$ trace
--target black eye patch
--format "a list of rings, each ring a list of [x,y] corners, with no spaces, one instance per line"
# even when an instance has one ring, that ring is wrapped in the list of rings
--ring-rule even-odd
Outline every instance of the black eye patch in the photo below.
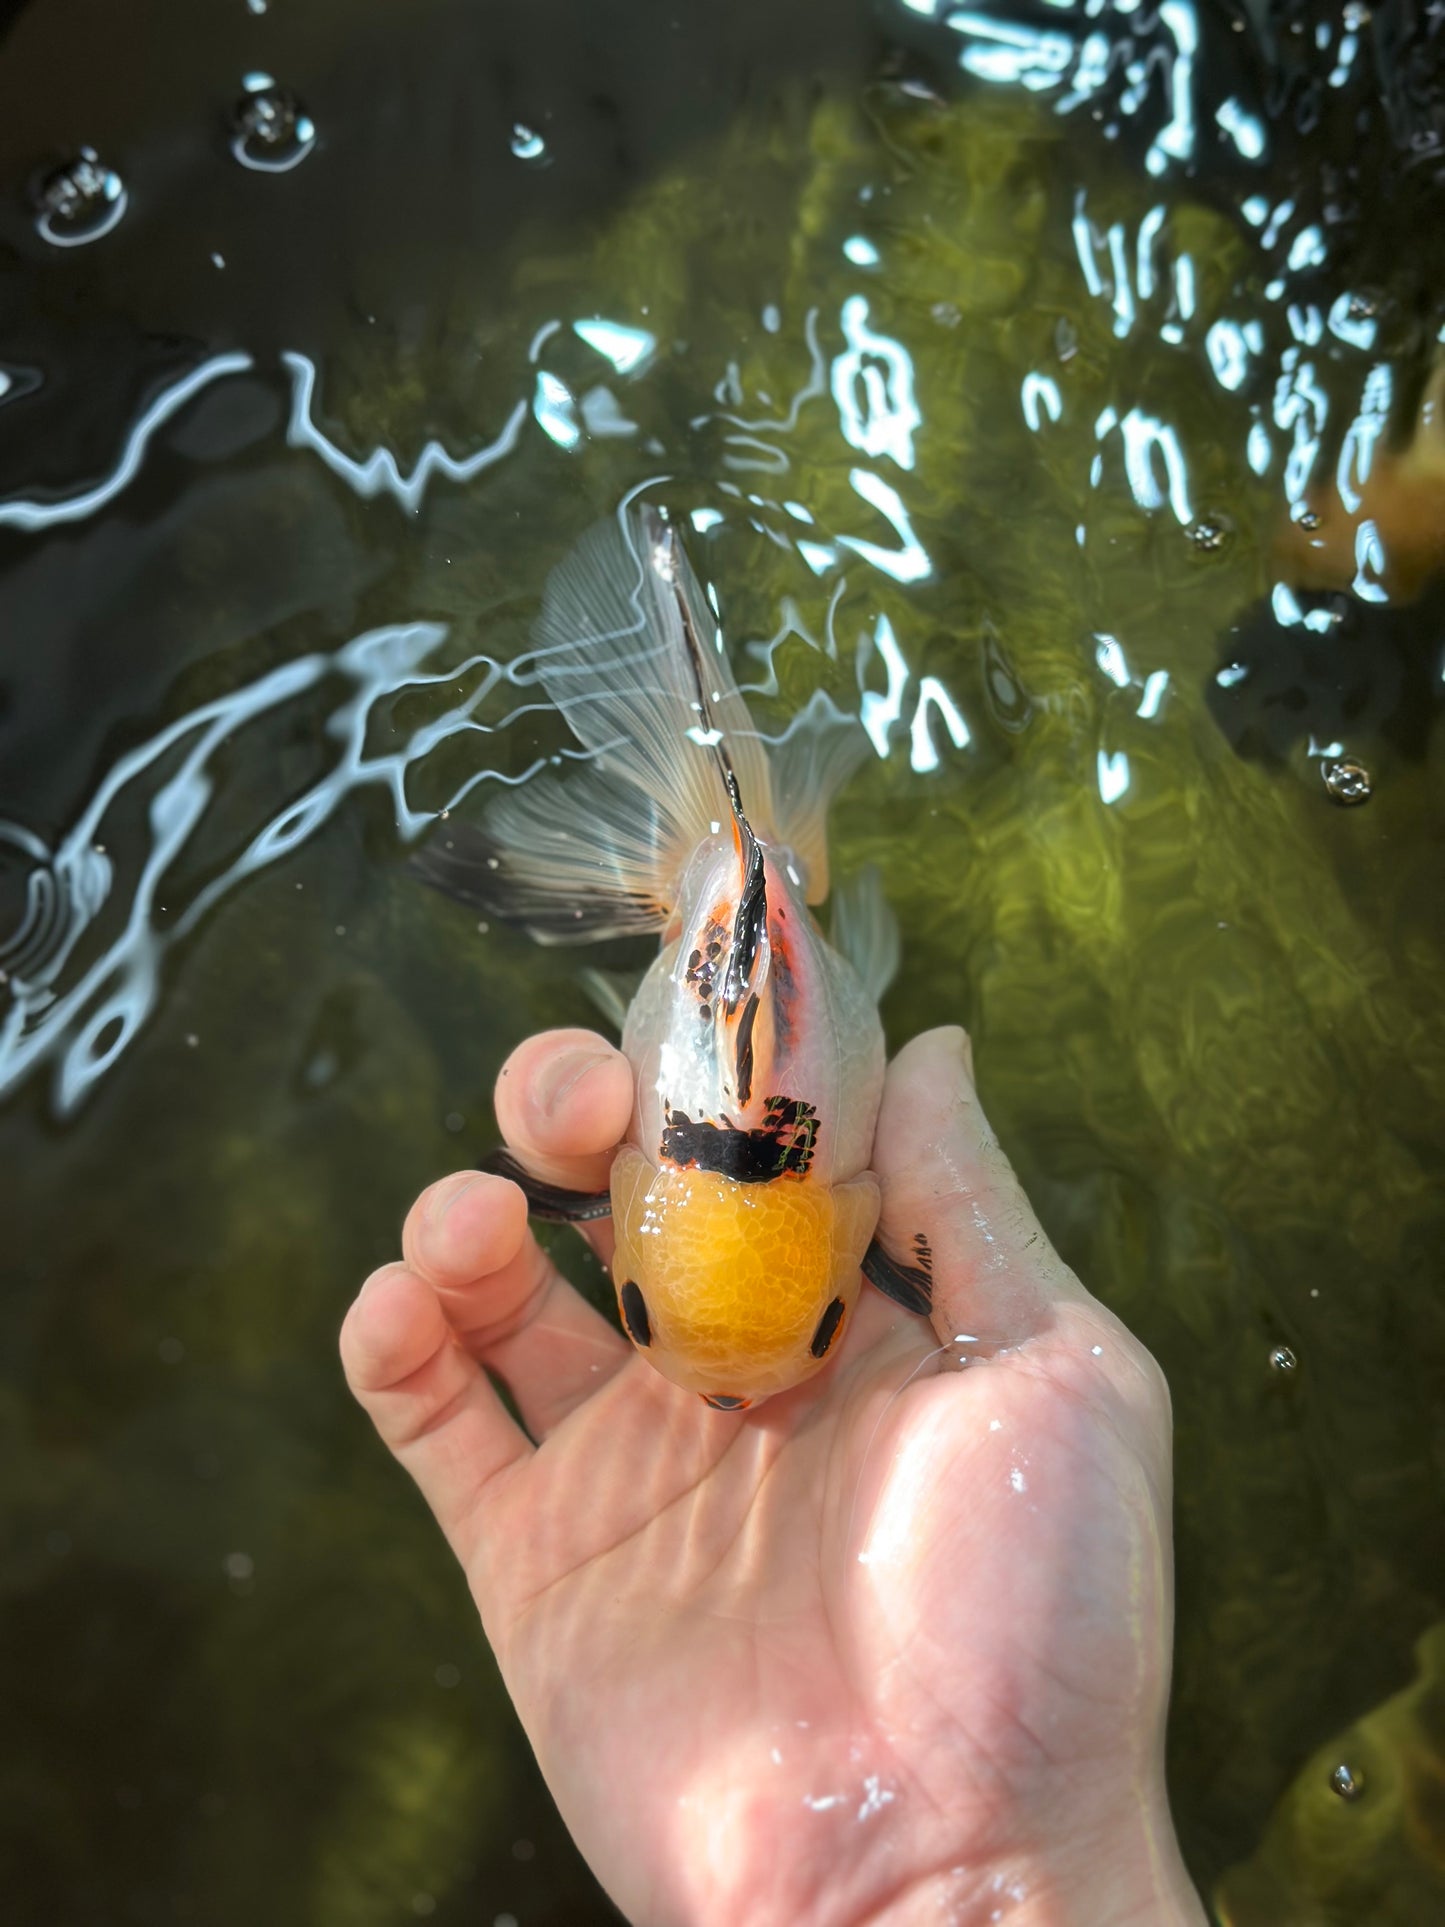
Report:
[[[826,1355],[841,1323],[845,1309],[842,1299],[835,1297],[829,1304],[821,1317],[810,1345],[810,1353],[817,1359]]]
[[[632,1281],[628,1281],[620,1288],[619,1299],[623,1322],[630,1336],[639,1347],[648,1347],[652,1340],[650,1321],[644,1298],[638,1285]]]

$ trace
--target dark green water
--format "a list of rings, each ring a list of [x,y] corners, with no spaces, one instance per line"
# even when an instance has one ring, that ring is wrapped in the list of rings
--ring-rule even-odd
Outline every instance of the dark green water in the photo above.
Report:
[[[415,1190],[488,1143],[494,1071],[528,1030],[589,1019],[570,958],[472,923],[409,879],[404,858],[443,806],[466,812],[566,740],[510,680],[547,570],[580,529],[647,476],[695,533],[761,714],[780,726],[820,680],[868,720],[880,752],[839,808],[842,861],[880,860],[904,931],[906,968],[884,1011],[892,1040],[952,1018],[973,1029],[985,1103],[1064,1254],[1166,1365],[1178,1415],[1179,1608],[1171,1787],[1188,1861],[1222,1921],[1413,1924],[1445,1916],[1445,1310],[1445,893],[1442,889],[1441,598],[1391,596],[1367,543],[1332,606],[1284,593],[1276,533],[1350,459],[1408,444],[1445,318],[1437,91],[1387,8],[1353,34],[1328,13],[1114,12],[1043,9],[1042,39],[933,23],[905,4],[632,5],[151,7],[36,0],[0,15],[0,999],[0,1428],[0,1879],[7,1922],[586,1922],[612,1919],[549,1806],[444,1546],[342,1390],[334,1334],[360,1276],[389,1254]],[[25,182],[84,140],[125,178],[128,205],[112,234],[64,251],[34,233]],[[257,68],[302,94],[320,139],[292,172],[248,172],[227,153],[229,104]],[[1365,807],[1332,803],[1320,771],[1345,756],[1371,772]]]

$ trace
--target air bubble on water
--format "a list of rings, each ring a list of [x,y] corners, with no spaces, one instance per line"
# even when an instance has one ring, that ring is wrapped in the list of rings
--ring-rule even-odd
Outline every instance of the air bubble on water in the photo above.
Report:
[[[1287,1375],[1295,1371],[1298,1363],[1295,1353],[1288,1346],[1278,1345],[1270,1351],[1268,1361],[1271,1369],[1277,1373]]]
[[[73,247],[93,241],[110,232],[122,218],[127,204],[127,194],[119,173],[104,164],[93,147],[81,146],[76,155],[41,177],[33,193],[37,229],[44,240],[56,247]]]
[[[437,1685],[445,1690],[450,1690],[459,1685],[462,1676],[459,1668],[453,1662],[441,1662],[434,1668],[434,1677]]]
[[[313,149],[318,134],[314,123],[297,97],[266,73],[256,71],[243,77],[243,91],[233,111],[231,153],[243,165],[256,171],[283,172],[295,167]]]
[[[1185,535],[1196,552],[1202,554],[1217,554],[1227,547],[1234,532],[1234,525],[1228,516],[1218,512],[1202,514],[1186,526]]]
[[[1359,33],[1371,20],[1371,9],[1361,0],[1348,0],[1342,12],[1342,21],[1346,30],[1351,33]]]
[[[269,5],[269,0],[246,0],[248,11],[255,16],[261,16],[267,13]]]
[[[512,154],[521,160],[537,163],[545,162],[549,157],[544,139],[540,134],[522,122],[513,124],[510,140],[510,146]]]
[[[458,1134],[464,1129],[466,1120],[463,1114],[456,1111],[448,1112],[443,1120],[445,1129],[452,1134]]]
[[[1345,806],[1359,805],[1369,800],[1373,790],[1373,783],[1369,771],[1354,759],[1345,758],[1321,763],[1321,774],[1327,792],[1332,801]]]
[[[1330,1783],[1333,1791],[1344,1800],[1352,1801],[1360,1797],[1364,1789],[1364,1775],[1357,1769],[1344,1762],[1340,1762],[1333,1770],[1330,1777]]]
[[[254,1575],[254,1562],[250,1555],[240,1551],[227,1554],[223,1561],[223,1569],[227,1577],[234,1581],[247,1581]]]

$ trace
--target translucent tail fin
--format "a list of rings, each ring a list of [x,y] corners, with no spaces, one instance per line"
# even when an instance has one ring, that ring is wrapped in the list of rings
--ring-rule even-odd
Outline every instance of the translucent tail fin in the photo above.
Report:
[[[668,919],[684,867],[699,844],[740,808],[761,825],[774,819],[769,761],[729,667],[716,618],[673,530],[652,507],[627,505],[588,532],[548,580],[533,654],[518,666],[517,681],[538,681],[592,759],[585,769],[563,778],[546,774],[497,799],[478,831],[451,825],[414,860],[425,880],[487,911],[520,923],[540,942],[567,942],[660,930]]]

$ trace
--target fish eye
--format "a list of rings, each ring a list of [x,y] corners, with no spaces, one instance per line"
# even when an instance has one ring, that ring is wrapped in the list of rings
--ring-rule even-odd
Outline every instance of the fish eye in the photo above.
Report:
[[[749,1399],[734,1396],[701,1394],[704,1403],[716,1410],[726,1411],[747,1410],[751,1403]]]
[[[645,1348],[651,1345],[652,1337],[649,1316],[641,1290],[635,1282],[629,1281],[620,1286],[619,1301],[623,1323],[629,1335],[638,1346]]]
[[[828,1305],[821,1317],[810,1345],[810,1352],[813,1357],[821,1359],[827,1354],[843,1318],[845,1307],[842,1298],[835,1297]]]

